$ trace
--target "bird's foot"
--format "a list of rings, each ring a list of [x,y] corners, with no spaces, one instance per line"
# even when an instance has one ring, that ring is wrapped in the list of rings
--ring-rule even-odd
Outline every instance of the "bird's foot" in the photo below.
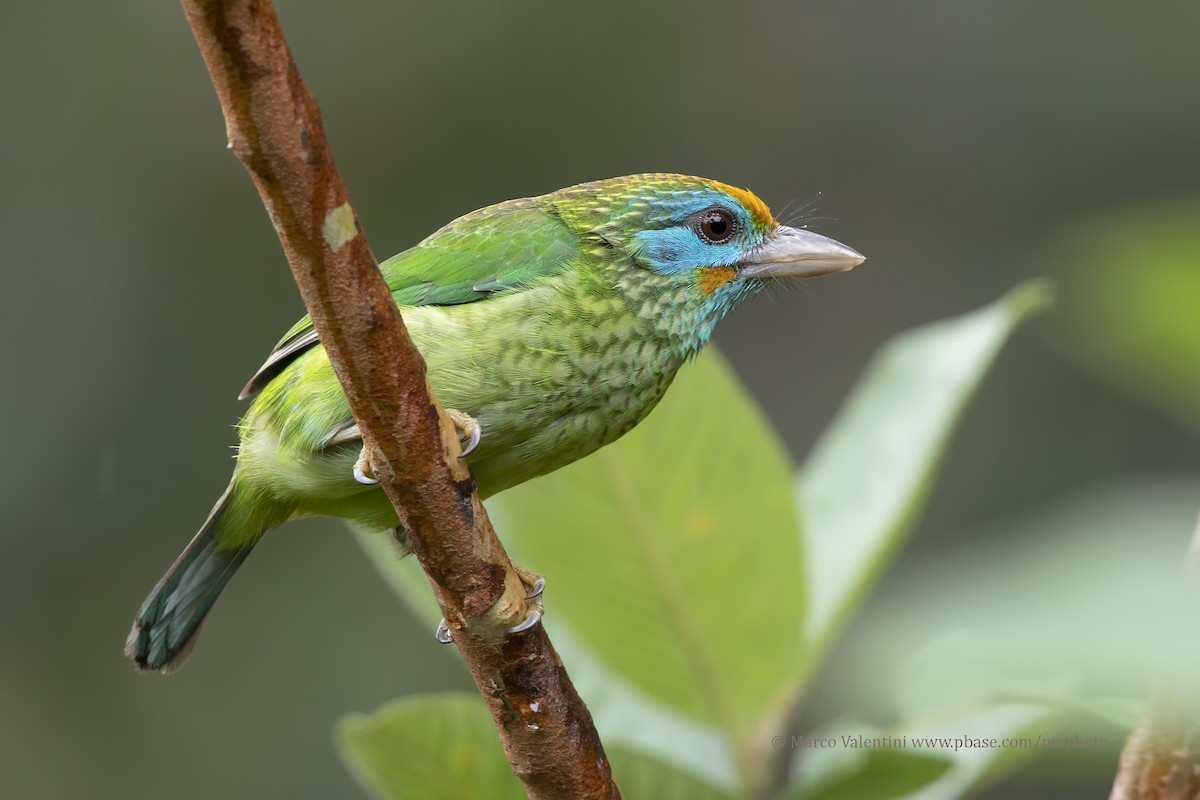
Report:
[[[523,621],[508,629],[506,633],[515,634],[525,632],[538,624],[542,618],[543,606],[541,598],[546,586],[545,577],[517,565],[513,565],[514,570],[527,590],[526,600],[533,608]],[[450,644],[453,640],[451,630],[446,620],[442,619],[435,632],[435,639],[441,644]]]
[[[469,415],[454,409],[446,409],[446,412],[466,442],[459,457],[463,458],[473,452],[480,442],[482,433],[481,427],[478,421]],[[370,461],[366,446],[364,445],[354,465],[353,474],[356,481],[360,484],[370,486],[376,485],[380,482],[376,477]],[[357,435],[357,425],[353,430]]]
[[[366,485],[376,485],[380,482],[374,475],[374,471],[371,465],[367,449],[365,445],[362,448],[353,468],[353,474],[356,481],[361,484]]]
[[[455,409],[445,409],[446,413],[453,422],[460,433],[467,441],[460,454],[459,458],[464,458],[476,449],[481,439],[481,427],[478,421],[469,415]]]
[[[513,568],[527,590],[526,600],[538,600],[544,592],[546,585],[546,579],[541,575],[521,566],[514,564]]]
[[[546,587],[546,580],[542,575],[515,564],[512,566],[526,589],[526,602],[530,610],[525,620],[513,627],[508,629],[508,633],[512,634],[524,632],[536,626],[540,621],[543,614],[543,605],[542,596]]]

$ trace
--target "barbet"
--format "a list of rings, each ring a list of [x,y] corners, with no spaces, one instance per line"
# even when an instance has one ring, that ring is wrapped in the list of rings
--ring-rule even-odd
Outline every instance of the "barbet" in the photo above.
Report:
[[[463,450],[484,498],[580,459],[627,433],[655,407],[680,367],[706,344],[718,320],[773,279],[819,276],[852,268],[864,257],[828,237],[780,224],[752,192],[698,177],[654,173],[586,183],[538,197],[508,201],[467,214],[379,266],[427,365],[430,387],[471,441]],[[292,519],[316,515],[342,517],[383,532],[399,524],[387,497],[373,482],[348,402],[307,317],[286,334],[240,395],[254,400],[238,426],[240,441],[233,478],[200,530],[151,593],[136,616],[125,650],[140,669],[169,672],[185,659],[199,627],[225,585],[264,533]]]

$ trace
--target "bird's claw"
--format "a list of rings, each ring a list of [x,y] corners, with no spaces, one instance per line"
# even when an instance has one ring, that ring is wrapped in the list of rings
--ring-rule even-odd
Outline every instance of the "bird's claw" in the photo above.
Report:
[[[545,578],[529,571],[513,565],[523,582],[530,590],[526,597],[527,601],[537,601],[537,608],[529,613],[523,621],[508,629],[506,633],[513,634],[522,633],[531,629],[541,621],[542,615],[541,604],[539,599],[544,592],[546,585]],[[440,622],[435,632],[435,640],[442,644],[449,644],[453,642],[451,629],[444,617]]]
[[[530,613],[524,621],[513,627],[509,628],[507,632],[511,634],[515,634],[524,632],[532,628],[540,622],[542,615],[540,611],[535,610]]]
[[[543,576],[519,565],[513,563],[513,568],[519,578],[527,591],[526,600],[535,600],[540,597],[544,593],[546,586],[546,581]]]
[[[446,412],[457,428],[468,441],[458,457],[464,458],[474,451],[481,441],[482,430],[479,422],[469,415],[454,409],[447,409]],[[379,485],[379,481],[375,476],[366,447],[364,444],[354,465],[353,472],[354,479],[360,484],[367,486]]]
[[[459,457],[464,458],[474,451],[481,441],[481,427],[478,421],[469,415],[455,409],[446,409],[446,413],[459,431],[468,440],[466,445],[462,450]]]
[[[380,482],[374,477],[374,473],[370,463],[368,453],[365,445],[360,452],[353,469],[353,474],[356,481],[361,484],[369,486],[376,485]]]

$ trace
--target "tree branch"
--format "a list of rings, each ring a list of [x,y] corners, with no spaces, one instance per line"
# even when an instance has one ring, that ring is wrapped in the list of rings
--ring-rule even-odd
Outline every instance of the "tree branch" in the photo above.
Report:
[[[1200,704],[1190,680],[1187,685],[1172,681],[1157,687],[1152,694],[1141,722],[1130,735],[1122,752],[1110,800],[1194,800],[1200,796]],[[1190,577],[1200,576],[1200,523],[1199,521],[1190,544],[1186,565]]]
[[[540,624],[521,634],[505,635],[527,615],[524,587],[493,530],[465,463],[459,459],[459,436],[428,388],[424,361],[413,344],[369,248],[328,147],[317,104],[300,77],[269,0],[181,0],[215,86],[226,121],[229,145],[250,173],[274,225],[310,316],[344,389],[379,478],[407,532],[409,543],[427,576],[464,659],[492,713],[510,764],[534,800],[620,797],[593,723]]]
[[[1166,692],[1158,692],[1148,705],[1149,709],[1142,721],[1129,737],[1121,754],[1119,768],[1109,800],[1193,800],[1200,795],[1200,726],[1193,712],[1194,706],[1181,705],[1178,697],[1168,696]]]

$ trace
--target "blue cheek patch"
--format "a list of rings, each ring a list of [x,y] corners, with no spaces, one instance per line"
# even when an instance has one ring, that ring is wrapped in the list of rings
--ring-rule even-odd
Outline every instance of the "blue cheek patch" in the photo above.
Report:
[[[636,257],[649,267],[662,274],[676,274],[704,267],[728,266],[738,262],[741,249],[737,238],[731,239],[728,243],[716,245],[701,241],[690,228],[677,226],[660,230],[643,230],[634,235],[632,245]]]

